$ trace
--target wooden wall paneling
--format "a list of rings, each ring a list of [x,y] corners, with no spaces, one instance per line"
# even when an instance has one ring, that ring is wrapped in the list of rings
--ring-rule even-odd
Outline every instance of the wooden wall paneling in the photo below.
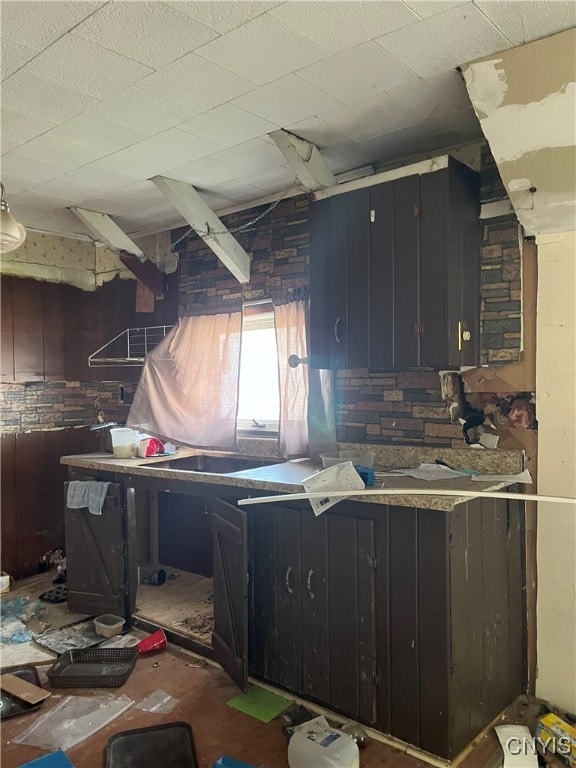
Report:
[[[43,334],[42,293],[44,286],[41,282],[29,279],[15,279],[12,285],[15,381],[36,381],[44,379],[44,349]]]
[[[278,649],[278,679],[282,685],[291,690],[300,691],[302,683],[302,657],[301,652],[302,632],[300,534],[300,519],[298,513],[289,514],[283,509],[279,509],[275,511],[276,523],[276,559],[278,592],[276,605],[278,625],[277,641]]]
[[[374,222],[370,224],[370,270],[369,293],[369,325],[370,339],[369,360],[370,368],[374,370],[391,368],[394,363],[394,227],[394,188],[393,181],[371,187],[370,209],[374,211]]]
[[[46,471],[45,480],[46,502],[46,526],[49,532],[49,538],[51,542],[47,549],[60,546],[65,543],[63,486],[67,479],[67,466],[60,464],[60,457],[66,453],[66,435],[64,429],[44,432],[45,438]]]
[[[48,470],[46,447],[46,432],[19,433],[16,437],[16,493],[18,512],[18,565],[19,577],[37,574],[39,557],[52,547],[52,533],[49,527],[46,496],[46,481]]]
[[[63,284],[45,283],[42,287],[43,346],[45,381],[65,381],[65,361],[64,340],[65,336],[64,315],[64,295]]]
[[[469,712],[469,731],[461,734],[460,748],[464,747],[472,737],[478,733],[485,725],[485,711],[482,706],[485,696],[485,682],[484,678],[486,646],[484,640],[485,625],[482,607],[484,603],[484,584],[485,558],[483,528],[483,499],[475,499],[466,503],[465,508],[467,535],[465,548],[462,553],[467,569],[465,576],[468,592],[464,598],[469,604],[466,611],[468,638],[468,655],[466,672],[468,689],[467,700],[453,701],[453,706],[461,706]],[[455,608],[453,605],[454,623],[458,621]]]
[[[391,729],[394,736],[414,745],[419,745],[419,679],[418,656],[419,652],[418,623],[418,589],[417,568],[418,562],[417,509],[404,507],[390,507],[390,626],[391,702]]]
[[[329,277],[328,290],[330,306],[330,322],[327,330],[331,337],[332,367],[345,368],[348,364],[348,345],[350,337],[348,326],[349,319],[348,302],[347,269],[348,222],[347,217],[347,195],[336,195],[328,199],[330,204],[330,219],[331,223],[328,234]]]
[[[390,506],[382,507],[376,522],[375,550],[376,562],[375,586],[376,604],[375,619],[377,643],[377,720],[378,728],[386,733],[391,733],[391,678],[390,655],[390,541],[389,518]]]
[[[95,311],[96,300],[95,292],[84,291],[66,284],[63,288],[64,306],[64,335],[65,373],[66,381],[82,381],[99,380],[88,366],[87,357],[101,345],[96,345],[97,338],[95,327],[96,316]]]
[[[411,176],[394,181],[394,295],[396,299],[394,305],[394,367],[399,368],[418,365],[419,337],[417,333],[417,324],[419,320],[419,309],[418,304],[420,279],[419,278],[419,176]]]
[[[303,693],[325,702],[330,700],[329,628],[327,570],[328,566],[327,543],[327,515],[316,517],[312,510],[306,509],[301,512],[302,587],[302,621]]]
[[[347,367],[352,368],[369,368],[369,298],[367,294],[370,281],[370,222],[369,218],[370,202],[370,188],[365,188],[353,191],[346,195],[347,203],[347,292],[348,318],[347,322],[348,352]]]
[[[2,276],[0,280],[0,330],[1,334],[0,341],[0,376],[2,381],[11,382],[15,381],[14,364],[14,349],[12,295],[12,289],[14,278]]]
[[[447,203],[446,194],[447,175],[442,172],[424,173],[420,178],[420,202],[421,206],[420,229],[420,366],[434,366],[443,365],[446,361],[446,327],[447,321],[444,297],[445,291],[445,251],[444,247],[446,207]]]
[[[449,614],[448,517],[445,511],[418,510],[418,560],[419,678],[420,735],[419,744],[422,749],[443,757],[450,755],[449,732],[446,726],[449,710],[450,649]]]
[[[0,563],[2,570],[13,576],[18,575],[18,513],[16,495],[16,434],[6,434],[1,436],[1,471],[0,475],[2,507],[0,518]]]
[[[263,508],[255,508],[249,517],[252,545],[248,555],[252,558],[250,564],[250,580],[252,596],[251,611],[251,619],[249,627],[249,660],[250,670],[255,674],[271,681],[276,681],[278,672],[278,650],[277,635],[281,629],[278,625],[276,599],[279,588],[275,551],[276,534],[275,513],[267,506],[263,504]]]

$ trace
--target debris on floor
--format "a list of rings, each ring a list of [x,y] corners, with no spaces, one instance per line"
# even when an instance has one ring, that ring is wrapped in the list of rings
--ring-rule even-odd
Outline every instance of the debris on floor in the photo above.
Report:
[[[33,617],[39,617],[43,607],[38,601],[32,601],[27,597],[17,597],[10,600],[0,600],[0,643],[12,644],[23,643],[35,639],[36,635],[27,625]]]
[[[266,723],[271,721],[289,707],[292,702],[288,699],[258,686],[251,685],[246,693],[241,694],[233,698],[227,702],[228,705],[248,715]]]

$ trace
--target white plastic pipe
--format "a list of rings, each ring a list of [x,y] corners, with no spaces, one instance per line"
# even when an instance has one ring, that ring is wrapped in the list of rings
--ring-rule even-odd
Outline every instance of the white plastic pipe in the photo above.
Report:
[[[576,498],[572,498],[494,491],[479,491],[424,489],[407,488],[403,489],[377,489],[371,488],[365,490],[331,491],[287,494],[281,495],[241,499],[237,502],[239,506],[264,503],[274,503],[280,501],[290,501],[305,500],[313,498],[346,498],[352,496],[388,495],[392,496],[401,495],[443,496],[496,498],[523,501],[537,501],[576,505]]]

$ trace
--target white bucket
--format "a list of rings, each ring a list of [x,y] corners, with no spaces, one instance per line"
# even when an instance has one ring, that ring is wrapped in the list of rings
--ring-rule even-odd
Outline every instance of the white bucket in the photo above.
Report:
[[[338,730],[331,728],[324,717],[320,716],[304,723],[296,727],[288,745],[288,761],[290,768],[360,768],[359,748],[349,735]]]
[[[135,453],[136,444],[135,442],[138,436],[138,432],[129,428],[112,428],[110,431],[112,443],[113,454],[114,458],[130,458],[137,453]]]

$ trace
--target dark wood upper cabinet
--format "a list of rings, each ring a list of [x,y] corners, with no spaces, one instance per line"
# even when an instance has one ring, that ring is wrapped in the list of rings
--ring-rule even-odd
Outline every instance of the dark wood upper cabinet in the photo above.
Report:
[[[477,363],[479,334],[479,259],[481,236],[478,174],[450,158],[446,168],[420,175],[413,175],[321,200],[312,205],[310,217],[311,363],[313,367],[367,368],[374,370],[471,365]]]

